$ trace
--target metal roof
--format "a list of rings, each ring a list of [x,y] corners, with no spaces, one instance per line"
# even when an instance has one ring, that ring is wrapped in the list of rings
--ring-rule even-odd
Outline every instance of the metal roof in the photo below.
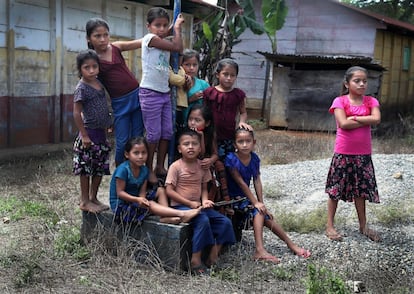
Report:
[[[358,56],[334,55],[296,55],[274,54],[273,53],[257,51],[268,59],[279,64],[287,66],[298,65],[296,64],[321,65],[323,64],[328,65],[339,65],[350,66],[357,65],[365,67],[368,69],[372,69],[382,71],[387,70],[377,62],[370,57]]]
[[[414,34],[414,25],[409,23],[404,22],[396,19],[376,13],[361,9],[357,7],[344,3],[339,2],[334,0],[330,0],[333,2],[339,5],[365,15],[369,17],[373,18],[377,20],[391,28],[397,29],[402,31],[403,33]]]

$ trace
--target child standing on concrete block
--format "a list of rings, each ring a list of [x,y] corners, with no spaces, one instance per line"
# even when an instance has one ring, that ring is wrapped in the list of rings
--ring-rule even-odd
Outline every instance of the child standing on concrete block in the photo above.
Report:
[[[201,212],[201,208],[197,208],[185,211],[174,209],[168,206],[167,198],[165,194],[165,189],[160,187],[147,193],[147,182],[149,174],[149,169],[145,165],[148,155],[148,145],[145,139],[141,137],[137,137],[129,139],[125,146],[125,156],[127,160],[117,167],[113,175],[110,185],[110,206],[115,215],[115,219],[124,222],[140,222],[150,213],[163,217],[172,217],[179,218],[180,222],[186,223]],[[154,201],[159,198],[160,204]]]
[[[74,144],[73,170],[74,174],[80,176],[81,199],[79,206],[81,210],[96,213],[100,212],[109,208],[108,206],[100,202],[97,198],[98,190],[102,180],[102,175],[110,175],[109,164],[109,154],[111,149],[106,137],[107,130],[111,125],[111,119],[106,101],[105,90],[103,86],[96,77],[99,72],[99,58],[97,54],[94,50],[87,50],[79,53],[76,59],[80,80],[77,85],[74,94],[73,114],[74,120],[79,132]]]
[[[207,183],[211,180],[211,174],[209,169],[203,169],[201,165],[201,161],[198,157],[201,151],[200,135],[196,131],[188,129],[184,129],[178,138],[178,151],[182,157],[173,163],[168,170],[166,181],[166,187],[167,195],[171,200],[171,206],[177,209],[186,211],[186,210],[203,208],[199,215],[193,218],[191,222],[193,227],[191,267],[191,272],[196,275],[209,275],[209,267],[213,265],[217,262],[220,251],[223,245],[235,243],[235,237],[230,219],[212,208],[214,204],[208,197]],[[208,259],[203,264],[202,259],[202,251],[209,246],[212,246]]]
[[[180,13],[173,25],[174,35],[171,41],[164,39],[170,34],[170,20],[168,12],[164,9],[159,7],[154,7],[148,10],[147,17],[147,28],[149,33],[144,36],[142,40],[142,77],[139,92],[140,102],[149,150],[147,158],[147,165],[150,170],[149,182],[155,183],[159,180],[156,178],[164,178],[167,172],[164,165],[168,149],[169,143],[173,135],[172,111],[169,82],[169,70],[170,52],[181,52],[183,47],[181,36],[181,28],[184,18]],[[154,155],[157,151],[156,164],[154,169],[153,167]]]

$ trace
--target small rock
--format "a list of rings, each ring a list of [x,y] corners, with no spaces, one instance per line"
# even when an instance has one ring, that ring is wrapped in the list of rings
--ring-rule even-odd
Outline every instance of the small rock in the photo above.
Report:
[[[393,174],[393,177],[396,179],[402,179],[403,178],[403,174],[401,172],[397,172]]]

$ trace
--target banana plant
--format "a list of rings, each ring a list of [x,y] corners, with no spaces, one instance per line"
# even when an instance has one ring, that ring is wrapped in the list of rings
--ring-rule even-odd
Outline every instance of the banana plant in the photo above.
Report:
[[[238,37],[247,29],[249,29],[255,34],[261,35],[265,32],[271,42],[273,54],[276,52],[276,31],[282,28],[287,14],[287,7],[284,0],[262,0],[262,7],[261,11],[263,20],[263,24],[256,21],[255,10],[252,0],[247,0],[243,1],[237,0],[233,1],[240,7],[236,12],[230,15],[227,9],[205,19],[195,27],[195,39],[194,48],[200,52],[201,61],[200,62],[200,71],[199,76],[204,79],[213,84],[215,83],[214,69],[217,63],[220,59],[230,57],[233,46],[242,41]],[[221,5],[226,4],[227,1],[222,1]]]

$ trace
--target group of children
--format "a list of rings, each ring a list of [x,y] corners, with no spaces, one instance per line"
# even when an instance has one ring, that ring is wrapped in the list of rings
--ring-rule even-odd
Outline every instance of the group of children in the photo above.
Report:
[[[167,12],[161,8],[151,8],[147,15],[147,27],[150,33],[138,40],[109,43],[109,27],[104,20],[95,18],[88,21],[86,29],[89,50],[80,53],[77,58],[80,80],[76,88],[74,98],[74,121],[80,132],[74,144],[74,173],[80,176],[81,194],[80,208],[85,211],[99,212],[109,208],[96,199],[96,195],[103,175],[109,175],[109,157],[110,147],[106,140],[105,131],[111,127],[111,120],[106,103],[104,86],[108,92],[113,110],[116,145],[115,157],[116,169],[113,174],[110,186],[110,206],[119,222],[141,221],[149,213],[160,215],[161,221],[174,223],[189,222],[193,227],[191,270],[196,274],[207,274],[209,267],[216,263],[222,246],[234,244],[236,240],[231,219],[233,210],[230,204],[224,212],[216,210],[214,200],[209,193],[215,186],[216,177],[223,183],[221,192],[226,200],[241,199],[238,206],[251,207],[246,217],[252,219],[256,246],[253,259],[278,263],[279,259],[267,252],[263,243],[263,227],[267,227],[283,241],[294,254],[306,258],[311,255],[310,251],[300,247],[291,240],[265,206],[260,175],[260,159],[254,151],[255,141],[252,127],[247,124],[246,95],[241,89],[234,87],[238,72],[238,65],[233,59],[224,59],[218,62],[216,70],[218,85],[212,86],[197,78],[199,58],[196,51],[184,50],[181,65],[186,74],[185,85],[188,101],[187,107],[182,108],[181,117],[182,122],[177,139],[178,159],[171,164],[167,170],[164,166],[169,142],[173,135],[169,81],[170,72],[169,59],[170,52],[182,52],[181,27],[184,20],[180,14],[173,27],[174,33],[172,40],[165,39],[170,33],[170,20]],[[121,52],[142,47],[142,62],[143,74],[140,86],[126,65]],[[335,196],[327,185],[327,191],[332,198],[329,202],[330,214],[326,233],[332,239],[339,239],[339,235],[332,226],[337,201],[345,192],[336,190]],[[378,105],[370,101],[373,110],[369,117],[354,115],[349,128],[378,123]],[[375,233],[369,229],[361,219],[361,232],[370,237]],[[211,247],[207,260],[202,260],[202,251],[207,247]],[[335,170],[342,159],[335,154],[337,158],[330,169]],[[165,185],[157,187],[157,179],[165,176]],[[345,114],[333,107],[336,117],[345,118]],[[370,167],[370,157],[365,155],[366,169]],[[359,200],[357,208],[359,217],[362,205]],[[334,186],[334,174],[328,182]],[[155,152],[157,156],[155,169],[153,165]],[[252,180],[255,193],[249,188]]]

